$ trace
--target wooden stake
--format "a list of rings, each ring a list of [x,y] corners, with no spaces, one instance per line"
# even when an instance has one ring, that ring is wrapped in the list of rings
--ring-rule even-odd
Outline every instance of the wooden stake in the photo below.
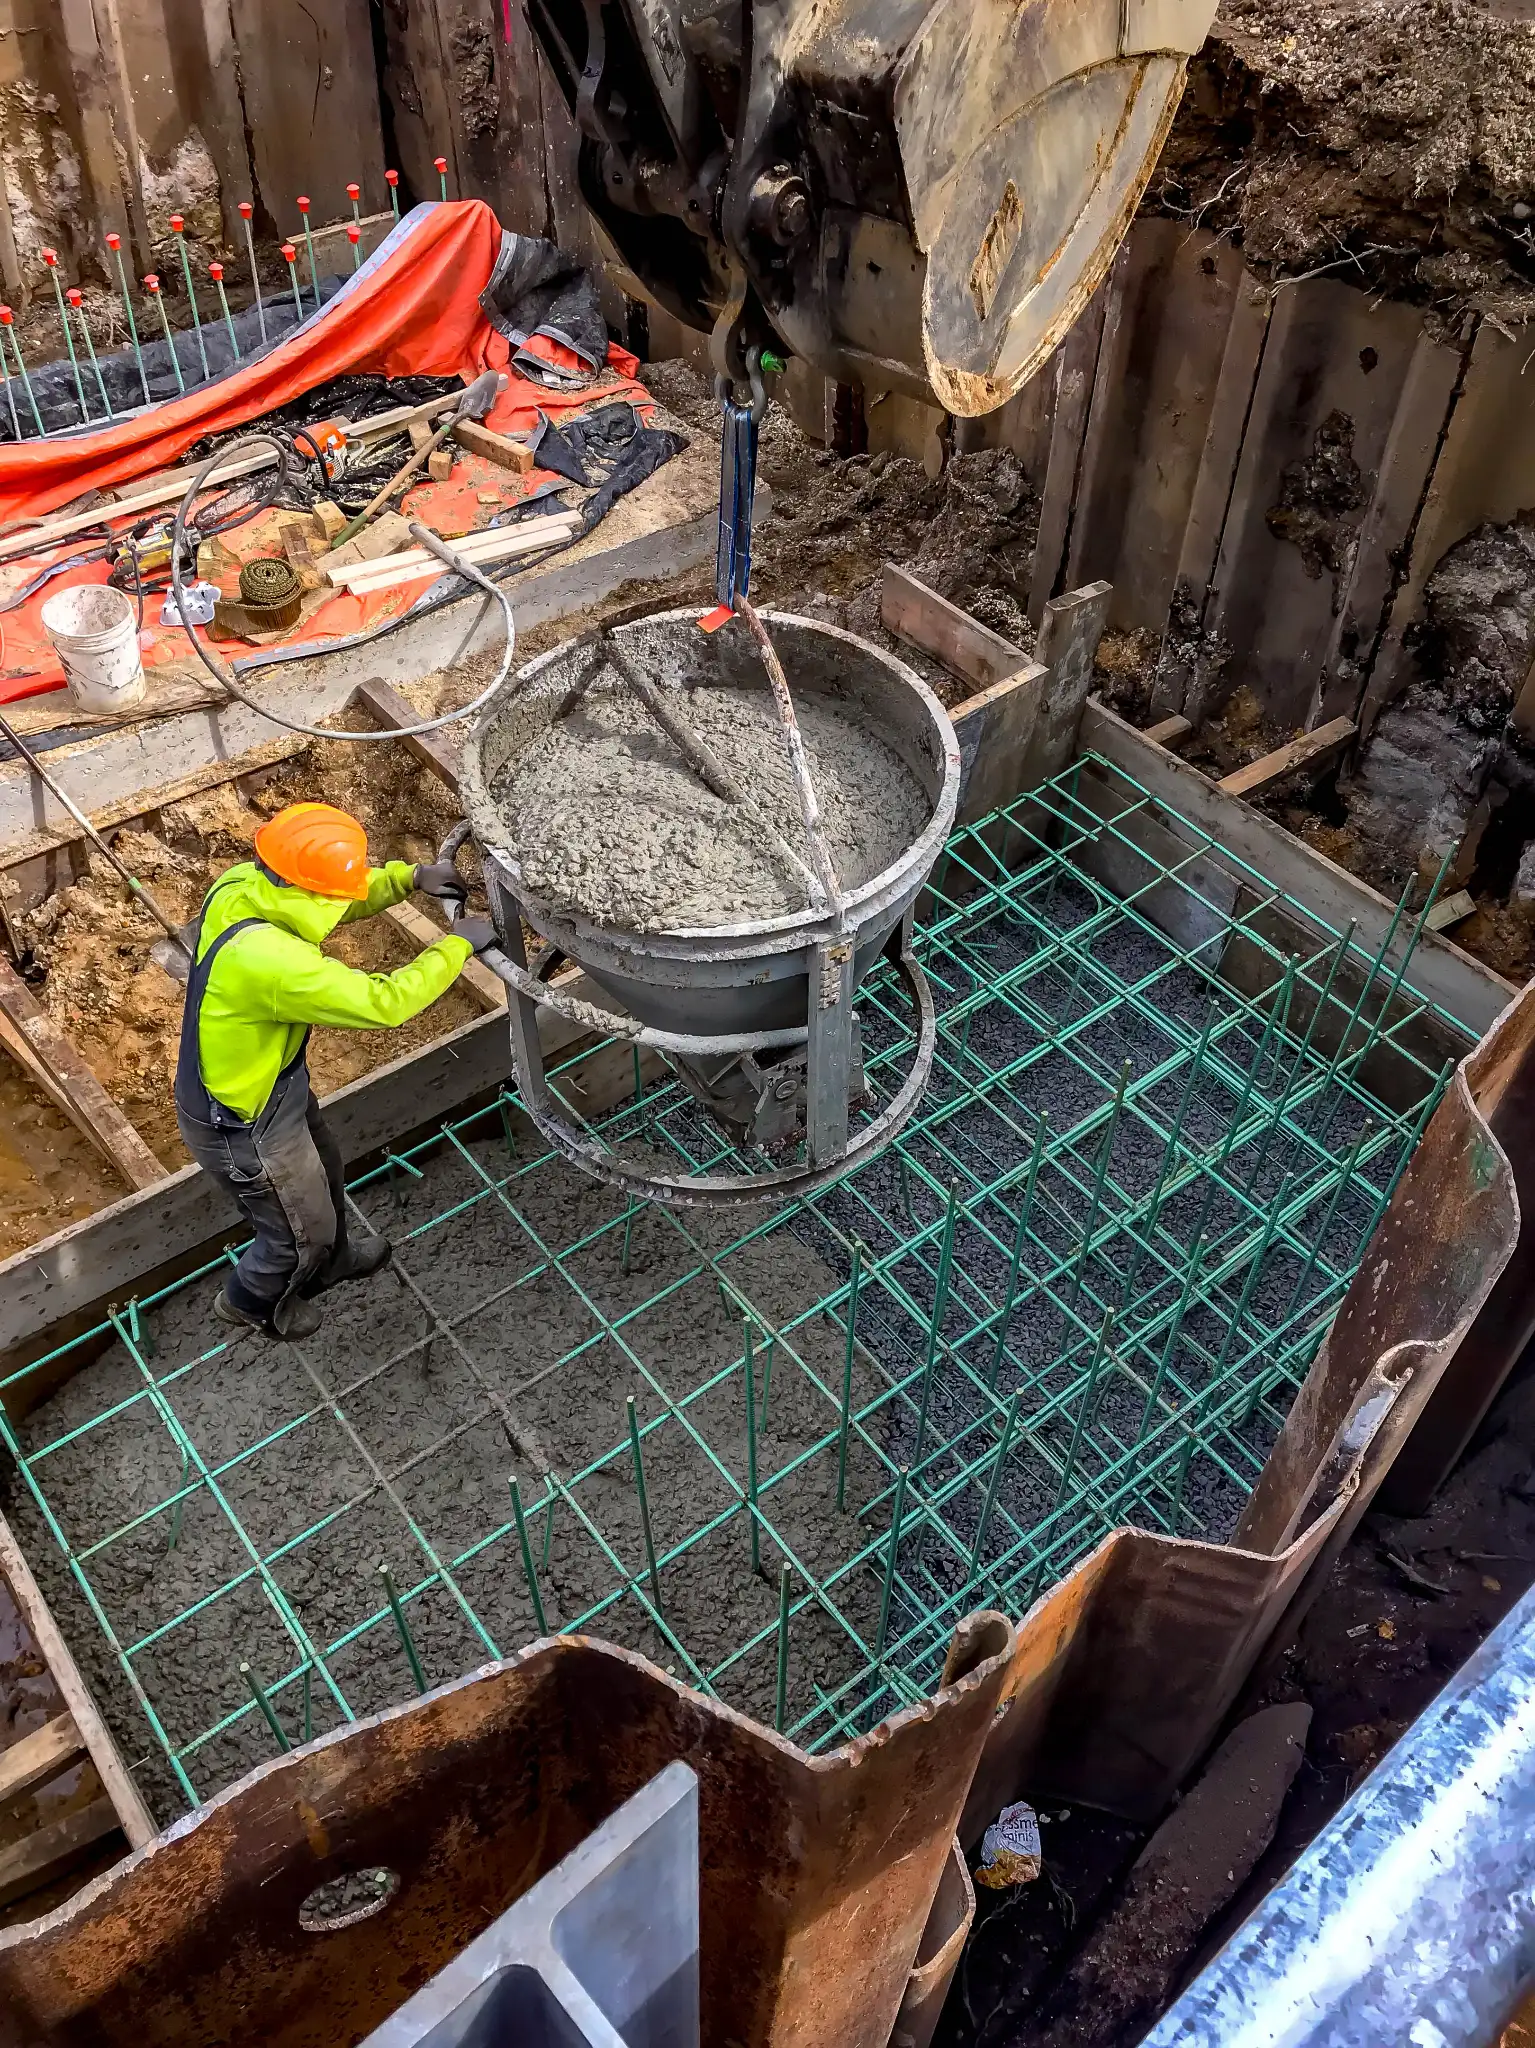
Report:
[[[128,1118],[103,1087],[72,1042],[42,1008],[8,962],[0,961],[0,1011],[29,1049],[30,1058],[21,1052],[9,1031],[4,1041],[46,1090],[135,1191],[146,1188],[166,1178],[166,1171]],[[36,1073],[39,1067],[49,1077],[45,1084]]]

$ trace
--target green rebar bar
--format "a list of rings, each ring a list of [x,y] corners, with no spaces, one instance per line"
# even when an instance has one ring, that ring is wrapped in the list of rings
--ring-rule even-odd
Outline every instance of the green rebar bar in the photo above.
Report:
[[[921,1381],[920,1404],[913,1463],[920,1466],[926,1435],[933,1378],[942,1325],[947,1312],[958,1201],[957,1183],[950,1181],[948,1190],[939,1264]]]
[[[1096,1228],[1118,1123],[1131,1070],[1131,1062],[1127,1057],[1123,1062],[1096,1168],[1081,1248],[1076,1262],[1071,1285],[1068,1313],[1074,1315],[1079,1301],[1086,1265]]]
[[[398,195],[399,174],[398,170],[386,169],[384,174],[389,190],[393,220],[397,224],[400,218]]]
[[[273,1708],[263,1685],[256,1675],[249,1661],[242,1658],[239,1664],[239,1672],[264,1717],[269,1728],[282,1751],[289,1752],[292,1746]]]
[[[281,253],[288,267],[288,271],[296,315],[296,324],[302,325],[305,317],[298,277],[297,262],[297,248],[290,242],[285,242],[281,247]]]
[[[255,307],[257,311],[261,345],[265,346],[268,338],[263,299],[252,227],[253,205],[250,201],[240,201],[237,207],[242,221],[251,276]]]
[[[1330,1233],[1337,1208],[1352,1183],[1365,1142],[1370,1133],[1368,1120],[1361,1130],[1334,1188],[1317,1235],[1309,1250],[1288,1302],[1282,1321],[1288,1323],[1294,1313],[1304,1287],[1312,1272]]]
[[[405,1651],[418,1691],[423,1694],[428,1690],[427,1681],[388,1564],[380,1563],[377,1569],[385,1591],[401,1643]]]
[[[300,194],[296,202],[302,218],[303,231],[311,277],[312,292],[316,311],[321,309],[321,299],[312,231],[309,216],[309,197]]]
[[[1144,1237],[1149,1241],[1155,1234],[1168,1179],[1181,1149],[1182,1132],[1191,1106],[1195,1088],[1202,1072],[1216,1012],[1212,1006],[1207,1009],[1205,1022],[1181,1092],[1174,1122],[1165,1146],[1156,1181],[1148,1206]],[[1123,1315],[1129,1304],[1146,1245],[1139,1234],[1132,1233],[1130,1252],[1118,1310]]]
[[[0,362],[4,361],[4,334],[9,334],[16,358],[17,367],[39,435],[46,431],[21,348],[19,336],[15,333],[12,310],[8,307],[0,307],[0,328],[4,329],[0,337]]]
[[[1384,997],[1378,1007],[1365,1041],[1357,1054],[1350,1057],[1350,1072],[1357,1074],[1377,1042],[1412,960],[1449,869],[1456,849],[1452,847],[1445,854],[1419,913],[1402,957]]]
[[[1290,1194],[1293,1176],[1286,1173],[1268,1211],[1257,1249],[1250,1263],[1237,1308],[1230,1320],[1215,1365],[1212,1377],[1218,1377],[1224,1369],[1235,1336],[1246,1316],[1251,1300]]]
[[[107,419],[111,422],[115,417],[84,309],[83,296],[76,287],[69,295],[70,303],[78,319],[92,370]]]
[[[121,250],[121,237],[115,233],[107,233],[105,240],[114,258],[119,282],[120,294],[127,322],[131,344],[146,405],[153,402]]]
[[[883,1663],[890,1609],[910,1468],[903,1464],[898,1469],[881,1600],[880,1616],[874,1658],[876,1667]]]
[[[631,1196],[626,1207],[621,1258],[621,1270],[624,1276],[629,1276],[631,1269],[631,1241],[634,1220],[639,1208],[639,1197]]]
[[[168,316],[166,305],[157,276],[152,273],[146,276],[145,285],[159,311],[162,328],[179,394],[184,394],[186,387]]]
[[[783,1733],[786,1718],[788,1661],[792,1574],[791,1566],[786,1562],[781,1565],[780,1575],[774,1729],[779,1735]]]
[[[635,1399],[632,1394],[627,1397],[626,1409],[635,1484],[638,1498],[652,1599],[657,1615],[661,1613],[662,1607],[656,1558]]]
[[[1039,1116],[1015,1229],[1003,1306],[987,1379],[988,1388],[994,1390],[1009,1337],[1016,1300],[1024,1245],[1034,1202],[1039,1171],[1048,1140],[1049,1114],[1043,1111]]]
[[[749,1318],[745,1325],[745,1350],[743,1364],[745,1387],[746,1433],[748,1469],[747,1510],[750,1531],[751,1570],[760,1576],[760,1557],[758,1515],[758,1486],[755,1375],[752,1325]]]
[[[1067,1457],[1061,1475],[1052,1512],[1058,1512],[1064,1501],[1074,1473],[1089,1412],[1094,1403],[1098,1378],[1115,1322],[1114,1311],[1109,1311],[1105,1316],[1098,1335],[1076,1416]]]
[[[970,1557],[969,1576],[971,1582],[976,1578],[1000,1487],[1001,1480],[1017,1423],[1022,1394],[1021,1388],[1012,1395],[1005,1415],[1003,1428],[993,1463]]]
[[[1195,1439],[1192,1431],[1185,1429],[1177,1468],[1172,1507],[1169,1522],[1169,1533],[1176,1535],[1182,1518],[1184,1493],[1195,1446]]]
[[[56,252],[45,248],[41,253],[53,284],[59,315],[77,394],[78,404],[82,424],[89,419],[83,382],[68,314],[63,288],[58,273]]]
[[[1206,1240],[1202,1232],[1197,1238],[1185,1273],[1173,1321],[1147,1397],[1136,1439],[1137,1446],[1144,1438],[1182,1332],[1184,1322],[1203,1260]]]
[[[209,266],[209,274],[215,285],[223,319],[230,339],[234,363],[239,364],[243,359],[233,318],[229,305],[223,281],[223,269],[221,264],[215,263]]]
[[[852,1247],[839,1427],[836,1505],[839,1513],[845,1511],[845,1492],[850,1424],[856,1324],[864,1249],[863,1241],[855,1239]]]
[[[515,1475],[510,1475],[508,1481],[525,1578],[539,1636],[547,1636],[548,1630],[538,1575],[535,1569],[518,1480]]]
[[[211,373],[193,281],[189,253],[185,239],[183,218],[179,215],[172,215],[170,224],[176,237],[186,285],[194,335],[196,340],[205,382]]]
[[[22,431],[8,362],[2,338],[0,341],[0,380],[3,380],[8,409],[10,414],[14,441],[18,443],[22,440]]]

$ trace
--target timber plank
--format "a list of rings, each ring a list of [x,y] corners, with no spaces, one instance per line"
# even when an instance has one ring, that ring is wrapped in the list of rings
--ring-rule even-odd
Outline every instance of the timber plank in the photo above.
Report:
[[[0,1851],[0,1909],[55,1880],[119,1828],[119,1819],[110,1799],[103,1797]]]
[[[1194,729],[1190,720],[1180,715],[1173,715],[1162,719],[1150,727],[1144,729],[1144,737],[1153,744],[1174,750],[1191,736]]]
[[[1319,768],[1342,752],[1356,734],[1358,728],[1350,718],[1338,717],[1310,732],[1305,733],[1220,780],[1217,786],[1228,796],[1248,798],[1277,784],[1302,768]]]
[[[133,1189],[145,1188],[165,1178],[167,1172],[124,1113],[107,1092],[68,1037],[38,1003],[9,963],[0,959],[0,1010],[28,1041],[72,1107],[69,1113]]]
[[[881,620],[891,634],[929,654],[982,691],[1033,667],[1028,654],[893,563],[885,563],[881,601]]]
[[[417,723],[422,717],[394,687],[376,677],[358,684],[352,701],[364,709],[382,726],[390,729]],[[458,770],[456,753],[440,734],[402,734],[402,742],[418,760],[431,769],[454,791],[458,786]]]
[[[65,1713],[55,1717],[36,1730],[0,1752],[0,1807],[56,1776],[86,1752],[86,1746],[72,1715]]]

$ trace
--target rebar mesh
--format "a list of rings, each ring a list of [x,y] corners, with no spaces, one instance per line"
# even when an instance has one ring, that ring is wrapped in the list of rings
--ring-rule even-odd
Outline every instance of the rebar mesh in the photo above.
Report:
[[[813,1749],[842,1740],[932,1689],[955,1620],[985,1603],[1018,1614],[1119,1525],[1226,1538],[1468,1033],[1413,992],[1407,898],[1373,957],[1168,812],[1106,762],[1090,758],[949,844],[916,937],[941,1015],[934,1083],[916,1119],[889,1150],[815,1198],[725,1216],[639,1205],[577,1173],[538,1141],[512,1093],[387,1160],[353,1187],[353,1203],[396,1243],[394,1272],[331,1304],[322,1334],[303,1345],[235,1341],[207,1313],[223,1260],[139,1302],[4,1383],[11,1514],[149,1798],[162,1816],[210,1795],[265,1755],[562,1629],[626,1643]],[[636,1064],[632,1091],[595,1128],[702,1170],[729,1160],[728,1144],[669,1077],[644,1086]],[[914,1027],[893,972],[879,968],[860,998],[868,1081],[887,1100],[910,1058]],[[611,1046],[567,1062],[562,1084],[618,1056]]]

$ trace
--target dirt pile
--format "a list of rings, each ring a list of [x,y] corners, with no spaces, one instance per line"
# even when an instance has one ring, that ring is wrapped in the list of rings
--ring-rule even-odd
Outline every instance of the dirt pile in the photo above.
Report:
[[[1513,323],[1535,310],[1535,24],[1504,19],[1473,0],[1226,0],[1211,38],[1191,67],[1188,92],[1148,195],[1147,206],[1234,237],[1258,271],[1276,280],[1319,270],[1436,308],[1450,326],[1471,306]]]

